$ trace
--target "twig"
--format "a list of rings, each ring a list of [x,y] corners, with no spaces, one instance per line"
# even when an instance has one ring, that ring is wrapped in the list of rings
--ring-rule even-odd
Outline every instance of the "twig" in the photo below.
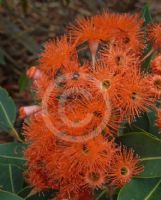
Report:
[[[109,186],[108,189],[108,196],[109,200],[113,200],[113,196],[115,189],[115,188]]]
[[[153,48],[143,57],[142,62],[144,62],[148,57],[154,53],[154,49]]]
[[[17,140],[22,143],[24,143],[24,142],[20,137],[18,133],[14,127],[12,125],[11,130],[11,135]]]

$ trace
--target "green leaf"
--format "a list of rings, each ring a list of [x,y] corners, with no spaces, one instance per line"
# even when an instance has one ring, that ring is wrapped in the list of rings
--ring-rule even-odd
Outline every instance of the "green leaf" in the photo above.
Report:
[[[157,200],[161,199],[161,179],[140,179],[142,180],[137,179],[133,179],[132,181],[120,190],[117,200]]]
[[[141,158],[149,157],[160,156],[161,154],[161,140],[154,136],[148,133],[142,132],[132,132],[118,138],[118,141],[122,143],[124,145],[133,148],[137,154],[139,154]]]
[[[123,133],[136,132],[143,130],[147,131],[148,132],[149,132],[150,122],[149,124],[149,119],[147,115],[147,113],[143,113],[141,116],[136,118],[134,122],[130,123],[132,124],[127,123],[124,125],[125,129],[124,127]]]
[[[44,192],[39,192],[33,189],[29,186],[27,186],[21,190],[18,194],[20,196],[24,198],[24,199],[31,200],[46,200],[50,199],[54,197],[56,193],[56,191],[52,190],[42,191]]]
[[[141,160],[142,164],[144,167],[144,172],[139,175],[138,177],[141,178],[150,178],[161,177],[161,156],[159,157],[154,157],[142,158]]]
[[[145,72],[143,73],[148,72],[150,71],[150,63],[151,61],[154,57],[155,53],[153,53],[155,52],[151,53],[152,54],[148,56],[145,60],[142,65],[142,70]],[[151,52],[152,48],[150,45],[148,46],[147,47],[144,51],[144,56],[145,56],[150,52]]]
[[[13,129],[13,123],[15,122],[16,116],[16,108],[15,104],[10,96],[9,96],[7,91],[0,87],[0,130],[8,131],[9,129]]]
[[[19,79],[18,82],[20,92],[23,92],[25,90],[29,83],[29,81],[28,77],[24,74],[22,74]]]
[[[137,132],[133,133],[130,133],[119,137],[119,142],[128,147],[130,147],[134,149],[136,153],[140,156],[142,164],[143,164],[144,168],[144,172],[139,175],[138,177],[141,178],[148,178],[161,177],[161,140],[155,137],[150,134],[141,132]]]
[[[0,144],[0,163],[7,164],[23,165],[25,162],[25,160],[23,156],[23,152],[26,146],[25,144],[18,143],[12,142],[14,143],[10,143]]]
[[[29,195],[27,194],[30,194],[32,190],[32,186],[28,185],[26,186],[19,191],[18,194],[20,196],[24,198],[27,196]]]
[[[152,19],[150,11],[149,6],[147,3],[143,8],[141,12],[142,16],[144,20],[144,25],[147,25],[152,22]]]
[[[16,193],[22,189],[24,181],[23,177],[23,173],[22,169],[15,165],[7,164],[9,165],[0,164],[0,171],[4,173],[0,173],[0,188],[6,191],[7,191],[11,192]]]
[[[143,113],[142,116],[136,118],[136,120],[130,124],[129,123],[123,124],[123,127],[125,128],[121,128],[120,135],[121,135],[131,132],[147,132],[159,138],[160,139],[161,139],[161,135],[159,129],[156,125],[156,120],[157,114],[156,110],[155,110],[151,108],[150,107],[150,111],[148,112]]]
[[[148,132],[157,137],[160,139],[161,139],[161,136],[159,128],[156,126],[157,113],[156,110],[152,110],[151,112],[147,113],[147,115],[149,122],[149,128]]]
[[[0,191],[0,199],[3,200],[26,200],[17,195],[16,194],[1,190]]]

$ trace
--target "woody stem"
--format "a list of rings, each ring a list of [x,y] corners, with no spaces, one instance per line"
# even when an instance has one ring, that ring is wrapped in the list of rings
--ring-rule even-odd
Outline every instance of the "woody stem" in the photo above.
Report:
[[[143,62],[151,55],[152,55],[153,52],[154,54],[154,49],[153,48],[143,57],[142,62]]]

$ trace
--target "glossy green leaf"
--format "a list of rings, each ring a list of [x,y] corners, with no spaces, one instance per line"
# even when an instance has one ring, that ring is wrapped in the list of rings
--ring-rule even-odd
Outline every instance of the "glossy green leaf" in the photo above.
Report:
[[[142,16],[144,20],[144,24],[147,25],[152,22],[152,19],[150,11],[149,6],[147,3],[143,8],[141,12]]]
[[[118,142],[120,142],[126,146],[131,147],[135,150],[135,152],[139,154],[141,158],[146,157],[160,156],[161,154],[161,140],[154,136],[148,133],[144,132],[132,132],[119,137],[118,140]]]
[[[23,152],[26,146],[26,145],[18,143],[13,143],[15,142],[11,143],[0,144],[0,163],[7,164],[23,165],[25,162],[25,160],[23,156]]]
[[[132,181],[120,190],[117,200],[160,200],[161,198],[161,179],[140,179],[142,180],[137,179],[133,179]],[[155,197],[157,196],[158,198]]]
[[[136,118],[136,120],[130,124],[128,123],[122,125],[124,126],[121,126],[125,128],[122,128],[121,129],[120,135],[123,135],[130,132],[144,132],[144,131],[149,133],[159,138],[160,140],[161,138],[161,136],[160,131],[156,125],[156,110],[150,109],[150,111],[149,112],[145,112],[142,116]]]
[[[125,134],[131,132],[140,132],[143,128],[143,130],[148,132],[150,127],[149,119],[146,113],[143,113],[142,116],[136,118],[135,121],[133,121],[130,125],[128,122],[122,126],[125,128],[122,128],[122,134]]]
[[[154,57],[155,53],[151,53],[145,60],[142,65],[142,69],[144,72],[145,73],[150,71],[150,63],[151,61]],[[144,56],[145,56],[151,51],[152,47],[150,45],[148,46],[147,47],[144,51]]]
[[[5,130],[5,131],[9,130],[13,128],[13,123],[15,122],[16,116],[16,108],[15,104],[10,96],[8,95],[7,91],[0,87],[0,130]]]
[[[0,191],[0,200],[26,200],[17,195],[16,194],[1,190]]]
[[[22,197],[24,198],[28,196],[31,192],[32,190],[32,186],[28,185],[26,186],[20,190],[17,194]]]
[[[161,177],[161,140],[155,137],[150,134],[141,132],[136,132],[134,133],[130,133],[119,137],[119,142],[120,142],[124,145],[133,148],[138,155],[140,156],[142,164],[143,164],[144,168],[144,172],[140,174],[139,178],[148,178]]]
[[[161,139],[161,136],[159,128],[156,126],[156,122],[157,114],[156,110],[152,110],[152,112],[147,113],[147,115],[149,122],[149,128],[148,132],[157,137],[160,139]]]
[[[4,172],[2,173],[0,173],[0,188],[6,191],[7,191],[11,192],[16,193],[22,189],[24,181],[23,177],[23,173],[22,169],[15,165],[7,164],[9,165],[0,164],[0,172]]]
[[[144,167],[144,172],[139,175],[139,178],[150,178],[161,177],[161,156],[159,157],[154,157],[142,158],[141,160],[142,164]]]
[[[36,190],[35,190],[31,187],[29,186],[27,186],[21,190],[18,194],[20,196],[25,199],[30,200],[46,200],[50,199],[54,197],[56,192],[54,190],[50,190],[41,192],[36,192]]]

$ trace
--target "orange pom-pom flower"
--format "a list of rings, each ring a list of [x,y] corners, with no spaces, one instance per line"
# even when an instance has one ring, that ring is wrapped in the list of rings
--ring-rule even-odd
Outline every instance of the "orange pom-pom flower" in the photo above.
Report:
[[[137,155],[134,155],[134,151],[131,149],[128,150],[128,149],[124,147],[117,152],[116,151],[115,157],[112,163],[111,164],[111,168],[110,166],[108,177],[109,175],[110,184],[114,186],[119,188],[124,186],[126,184],[135,176],[140,174],[143,170],[143,166],[141,165],[140,164],[139,159]]]
[[[149,39],[152,43],[155,49],[156,48],[160,48],[161,46],[161,24],[154,24],[150,26],[149,29],[149,33],[148,31],[149,37]]]

